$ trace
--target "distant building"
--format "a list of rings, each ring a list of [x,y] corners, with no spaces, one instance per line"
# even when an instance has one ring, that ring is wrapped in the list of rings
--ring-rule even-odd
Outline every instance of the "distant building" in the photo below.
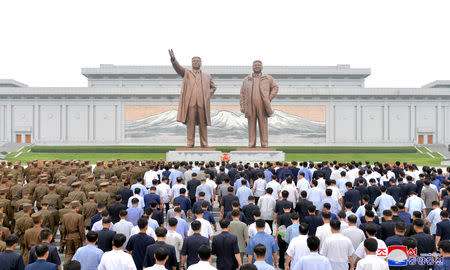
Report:
[[[185,126],[175,121],[182,79],[174,72],[171,66],[128,66],[100,65],[100,68],[82,68],[82,74],[88,78],[88,87],[31,87],[13,80],[0,80],[0,142],[22,142],[57,145],[116,144],[185,145]],[[365,88],[364,79],[370,75],[370,69],[356,69],[346,65],[331,66],[265,66],[263,72],[273,76],[279,86],[279,95],[271,102],[276,112],[269,120],[269,145],[387,145],[450,144],[450,81],[436,81],[419,88]],[[239,94],[243,78],[251,72],[251,66],[204,66],[204,70],[213,76],[217,89],[211,100],[212,110],[212,126],[207,129],[210,145],[247,145],[247,121],[239,110]]]

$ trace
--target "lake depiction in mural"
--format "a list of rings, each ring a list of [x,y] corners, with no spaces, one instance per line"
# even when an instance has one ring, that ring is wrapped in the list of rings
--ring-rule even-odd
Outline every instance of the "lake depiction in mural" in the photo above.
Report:
[[[186,128],[184,124],[176,121],[177,113],[176,109],[165,107],[165,111],[161,106],[127,106],[126,110],[125,135],[126,140],[130,142],[154,144],[159,145],[184,145],[186,141]],[[311,143],[325,142],[326,130],[325,115],[320,115],[325,113],[324,106],[288,106],[292,108],[283,108],[280,106],[282,110],[275,107],[274,113],[269,119],[269,145],[293,145]],[[223,108],[217,109],[213,107],[211,111],[211,115],[212,125],[208,127],[208,139],[210,145],[247,145],[248,141],[247,118],[238,110],[225,110],[228,109],[238,109],[233,106],[228,106],[231,108]],[[316,115],[308,114],[304,109],[313,109],[312,113]],[[301,113],[297,113],[300,109]]]

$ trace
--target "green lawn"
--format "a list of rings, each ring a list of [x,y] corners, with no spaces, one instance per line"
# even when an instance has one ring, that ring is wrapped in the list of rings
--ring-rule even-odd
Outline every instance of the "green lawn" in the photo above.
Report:
[[[275,147],[278,149],[286,152],[286,160],[289,161],[321,161],[326,160],[331,161],[336,160],[342,162],[356,161],[385,162],[393,162],[398,161],[412,163],[419,165],[426,165],[439,166],[443,158],[437,153],[431,153],[435,158],[428,156],[426,148],[420,148],[424,153],[422,154],[416,151],[414,147],[316,147],[308,146],[306,147]],[[24,162],[30,161],[34,159],[43,160],[53,160],[57,158],[64,160],[70,160],[74,159],[95,161],[100,160],[122,159],[125,160],[138,159],[136,160],[152,159],[156,160],[161,158],[165,159],[165,153],[176,148],[167,146],[77,146],[35,146],[22,149],[22,153],[16,158],[17,152],[9,154],[6,159],[13,161],[20,160]],[[237,147],[217,147],[218,151],[229,152]]]

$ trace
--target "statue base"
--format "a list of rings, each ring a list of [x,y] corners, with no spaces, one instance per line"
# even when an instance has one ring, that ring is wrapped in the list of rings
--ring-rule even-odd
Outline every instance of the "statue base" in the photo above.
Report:
[[[270,161],[285,161],[285,153],[282,151],[277,151],[273,148],[239,148],[235,151],[230,151],[230,160],[233,162],[241,161],[256,162],[263,161],[261,162]]]
[[[222,151],[215,151],[215,148],[177,148],[176,151],[170,151],[166,153],[166,160],[169,161],[221,161],[222,155]]]

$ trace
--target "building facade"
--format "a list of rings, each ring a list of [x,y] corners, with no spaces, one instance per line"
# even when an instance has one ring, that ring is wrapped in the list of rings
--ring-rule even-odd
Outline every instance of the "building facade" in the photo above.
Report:
[[[55,145],[117,144],[158,145],[185,145],[185,128],[183,124],[176,122],[176,113],[182,78],[177,75],[170,66],[129,66],[101,65],[97,68],[82,68],[82,74],[88,78],[88,87],[31,87],[13,80],[0,80],[0,142],[14,142]],[[274,146],[291,145],[389,145],[450,144],[450,81],[436,81],[419,88],[365,88],[364,79],[370,75],[370,69],[356,69],[346,65],[332,66],[265,66],[263,72],[272,75],[279,86],[278,96],[272,101],[275,113],[269,120],[269,143]],[[210,145],[232,145],[241,146],[247,144],[247,121],[239,110],[240,87],[244,78],[251,73],[251,66],[204,66],[203,70],[211,74],[217,89],[211,100],[212,127],[207,127]]]

